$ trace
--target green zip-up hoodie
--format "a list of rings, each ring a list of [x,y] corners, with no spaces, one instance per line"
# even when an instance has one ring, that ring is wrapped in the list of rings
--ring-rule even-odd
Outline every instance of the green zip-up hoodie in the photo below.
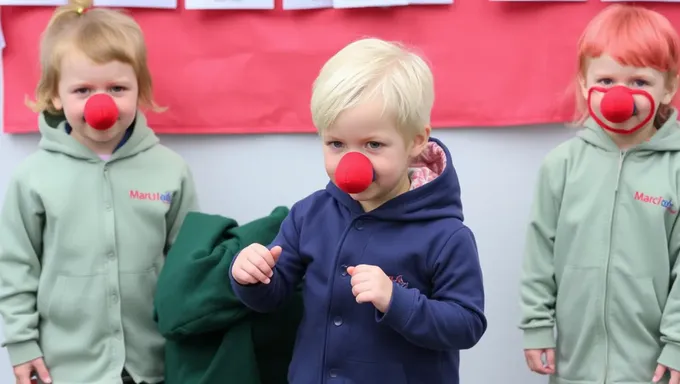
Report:
[[[5,322],[5,342],[12,364],[16,365],[43,356],[55,384],[111,384],[120,382],[121,372],[124,366],[137,382],[157,383],[163,379],[163,354],[164,340],[157,330],[153,317],[153,299],[157,277],[164,262],[164,254],[176,235],[187,212],[196,209],[196,197],[189,169],[181,157],[160,144],[142,114],[138,113],[132,133],[127,142],[106,162],[66,133],[65,123],[41,114],[39,124],[42,137],[38,151],[22,162],[11,179],[0,216],[0,312]]]
[[[592,120],[586,122],[586,128],[551,152],[541,167],[527,239],[521,286],[522,328],[524,332],[524,349],[556,348],[556,373],[550,382],[557,384],[636,384],[651,383],[657,362],[680,371],[680,283],[675,282],[679,271],[680,231],[678,220],[680,181],[680,132],[676,111],[650,140],[626,151],[621,151],[601,128]],[[555,326],[558,337],[552,337]]]

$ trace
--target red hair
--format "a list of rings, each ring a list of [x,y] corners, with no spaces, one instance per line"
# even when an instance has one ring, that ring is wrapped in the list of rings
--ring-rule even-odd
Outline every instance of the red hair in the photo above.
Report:
[[[616,4],[607,7],[593,18],[587,26],[578,43],[578,76],[576,80],[585,78],[588,60],[606,54],[610,56],[622,65],[640,67],[648,67],[666,73],[666,79],[667,83],[674,81],[677,76],[680,63],[680,38],[668,19],[659,13],[642,7]],[[587,102],[581,92],[576,92],[576,118],[578,123],[582,123],[588,115]],[[672,111],[672,107],[668,105],[660,105],[657,115],[657,120],[666,120]]]

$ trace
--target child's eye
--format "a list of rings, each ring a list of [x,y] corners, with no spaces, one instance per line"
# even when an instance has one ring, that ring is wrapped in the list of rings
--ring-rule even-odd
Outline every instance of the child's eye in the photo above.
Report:
[[[645,80],[641,79],[637,79],[633,81],[633,85],[637,87],[644,87],[650,85],[648,84],[650,83]]]
[[[78,88],[74,90],[73,93],[80,94],[87,94],[89,91],[89,89],[85,88]]]
[[[119,86],[112,86],[109,91],[115,93],[122,92],[125,90],[125,87]]]
[[[337,141],[331,141],[327,142],[327,145],[333,148],[342,148],[343,144],[341,142]]]
[[[597,81],[598,83],[603,85],[608,86],[613,84],[613,80],[609,78],[602,78]]]
[[[367,147],[371,149],[378,149],[382,147],[383,146],[382,143],[377,142],[373,141],[367,143]]]

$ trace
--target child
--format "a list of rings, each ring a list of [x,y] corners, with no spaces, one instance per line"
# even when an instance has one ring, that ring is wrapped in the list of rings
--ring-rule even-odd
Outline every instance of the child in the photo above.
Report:
[[[196,208],[194,187],[187,165],[178,155],[160,145],[137,106],[153,106],[151,80],[146,61],[146,49],[141,29],[131,18],[113,10],[86,8],[89,4],[73,1],[56,10],[43,35],[40,54],[42,71],[34,107],[39,113],[40,149],[21,164],[10,182],[0,217],[0,311],[5,323],[5,342],[18,384],[28,384],[33,371],[44,383],[161,383],[163,379],[163,339],[157,331],[152,314],[156,279],[164,261],[164,256],[188,211]],[[95,96],[113,103],[118,116],[108,127],[96,129],[85,121],[85,103]]]
[[[395,44],[375,39],[364,39],[348,45],[325,64],[314,84],[311,102],[312,118],[323,140],[325,167],[331,180],[325,188],[296,203],[283,223],[279,234],[269,246],[253,244],[244,249],[233,262],[231,274],[235,294],[249,307],[258,312],[271,312],[283,304],[302,281],[304,311],[289,372],[289,383],[294,384],[345,382],[350,383],[403,383],[458,384],[459,350],[474,347],[486,330],[482,278],[474,236],[464,224],[458,179],[447,148],[438,140],[430,138],[430,114],[434,99],[432,73],[423,59]],[[374,180],[364,191],[348,194],[336,186],[335,173],[345,154],[364,156],[373,168]]]
[[[578,99],[585,126],[576,137],[559,146],[547,156],[541,167],[528,237],[521,284],[522,322],[526,362],[533,372],[551,375],[550,383],[563,384],[645,383],[663,381],[678,384],[680,379],[680,284],[675,281],[680,268],[680,228],[676,203],[680,197],[680,127],[677,122],[677,111],[669,105],[676,93],[680,58],[680,39],[668,20],[658,13],[639,7],[618,5],[608,7],[590,22],[579,42]]]

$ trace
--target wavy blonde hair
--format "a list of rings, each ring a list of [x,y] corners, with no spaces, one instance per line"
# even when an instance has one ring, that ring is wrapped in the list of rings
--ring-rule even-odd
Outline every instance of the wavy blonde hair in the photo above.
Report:
[[[118,61],[132,66],[137,76],[139,105],[158,111],[163,110],[153,100],[152,80],[147,63],[147,50],[143,34],[140,27],[131,17],[116,10],[100,8],[91,8],[92,0],[70,0],[68,4],[57,8],[42,35],[40,47],[40,59],[41,75],[36,88],[35,100],[27,99],[27,105],[35,112],[46,111],[55,114],[62,113],[53,106],[52,100],[57,97],[61,66],[64,57],[74,48],[80,51],[96,64],[103,64],[113,61]]]

